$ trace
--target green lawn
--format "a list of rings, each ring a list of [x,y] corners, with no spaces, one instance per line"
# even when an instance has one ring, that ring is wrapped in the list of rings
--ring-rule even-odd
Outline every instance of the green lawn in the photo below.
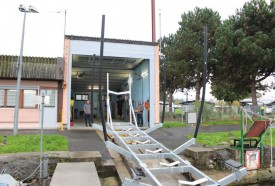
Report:
[[[180,127],[187,126],[187,124],[185,123],[173,121],[166,121],[168,122],[164,122],[163,127],[166,128]]]
[[[198,135],[196,141],[201,144],[203,145],[212,146],[216,146],[221,144],[221,142],[227,142],[231,144],[233,144],[233,140],[236,139],[240,139],[240,131],[232,131],[230,132],[222,132],[204,133],[198,133]],[[264,145],[269,146],[270,146],[270,135],[269,128],[268,130],[264,136],[263,139]],[[273,129],[272,132],[272,143],[274,147],[275,145],[275,129]],[[188,135],[188,137],[189,139],[193,137],[193,134]]]
[[[7,153],[28,152],[36,152],[40,151],[40,135],[38,134],[36,135],[17,135],[15,136],[11,135],[7,137],[7,144],[5,145],[2,144],[3,140],[3,136],[0,136],[0,154]],[[68,149],[68,140],[66,137],[59,135],[44,135],[43,138],[43,151],[67,151]]]
[[[240,120],[217,120],[213,121],[205,121],[207,122],[203,121],[202,124],[204,126],[219,125],[236,124],[240,124]]]

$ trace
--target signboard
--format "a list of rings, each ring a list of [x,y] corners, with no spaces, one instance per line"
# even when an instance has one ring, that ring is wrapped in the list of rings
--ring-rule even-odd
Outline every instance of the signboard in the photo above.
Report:
[[[191,113],[193,112],[188,112],[187,115],[187,123],[190,124],[195,124],[197,119],[197,115],[196,112]]]
[[[259,169],[260,167],[260,150],[257,150],[253,151],[246,151],[245,156],[245,166],[247,169],[248,170],[252,170]]]

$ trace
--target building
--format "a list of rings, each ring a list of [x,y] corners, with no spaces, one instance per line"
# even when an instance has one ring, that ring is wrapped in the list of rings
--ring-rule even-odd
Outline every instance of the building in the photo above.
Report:
[[[30,95],[40,95],[44,92],[51,97],[51,105],[46,107],[44,124],[45,128],[58,128],[61,122],[67,124],[74,118],[81,117],[84,103],[86,99],[91,99],[91,81],[94,80],[93,106],[96,116],[99,116],[98,107],[98,90],[100,47],[100,38],[76,36],[65,36],[65,45],[64,58],[50,58],[24,57],[23,62],[22,87],[20,95],[21,97],[19,113],[19,128],[39,128],[39,111],[38,107],[30,103]],[[133,105],[136,106],[138,100],[145,102],[148,98],[150,102],[149,117],[144,110],[143,116],[145,125],[149,123],[151,127],[159,122],[159,70],[158,43],[115,39],[104,39],[103,68],[103,83],[102,91],[106,98],[106,74],[110,73],[110,89],[114,91],[123,91],[129,88],[127,83],[129,76],[132,78],[132,93]],[[17,56],[0,56],[0,128],[13,128],[13,123],[14,107],[15,103],[14,99],[16,86],[16,73]],[[128,120],[127,96],[122,97],[118,96],[111,96],[111,102],[112,114],[116,119]],[[70,129],[70,124],[67,129]]]
[[[23,57],[22,76],[19,107],[19,115],[18,119],[19,123],[19,128],[39,128],[39,108],[31,100],[33,95],[40,95],[44,93],[50,97],[50,104],[45,107],[44,123],[47,128],[57,128],[58,124],[61,120],[62,100],[62,94],[63,89],[62,86],[64,66],[63,58],[53,58],[31,57]],[[6,128],[8,129],[13,128],[14,115],[14,111],[16,96],[17,74],[17,64],[18,56],[11,56],[1,55],[0,60],[0,128]]]

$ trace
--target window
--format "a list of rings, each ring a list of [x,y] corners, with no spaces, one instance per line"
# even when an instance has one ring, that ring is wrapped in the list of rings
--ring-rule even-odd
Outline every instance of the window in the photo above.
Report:
[[[15,107],[16,97],[16,92],[18,91],[14,90],[7,90],[7,107]]]
[[[78,101],[85,101],[89,99],[89,98],[88,94],[76,94],[75,96],[75,100]]]
[[[33,102],[32,98],[36,95],[36,90],[24,90],[24,103],[23,107],[25,108],[26,107],[32,107],[32,108],[36,106]]]
[[[49,105],[45,105],[45,107],[55,107],[55,90],[42,90],[41,92],[41,96],[43,92],[45,95],[45,96],[49,96],[50,97],[50,101]]]
[[[4,90],[0,90],[0,107],[4,107],[4,92],[5,94]]]

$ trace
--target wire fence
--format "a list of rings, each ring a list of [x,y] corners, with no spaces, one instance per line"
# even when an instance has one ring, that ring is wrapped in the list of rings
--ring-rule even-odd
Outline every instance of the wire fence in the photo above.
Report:
[[[241,107],[239,106],[218,106],[207,104],[205,104],[204,107],[202,115],[202,122],[215,121],[239,121],[240,119],[240,115]],[[195,105],[184,105],[182,106],[177,106],[171,107],[167,106],[165,109],[165,121],[179,121],[189,123],[196,123],[196,119],[198,115],[199,107]],[[243,107],[247,112],[250,116],[254,118],[257,117],[260,119],[269,118],[274,118],[275,116],[275,109],[273,110],[267,109],[267,107],[263,107],[259,106],[254,107],[251,105],[247,105]],[[160,108],[160,118],[162,115],[162,105]]]

